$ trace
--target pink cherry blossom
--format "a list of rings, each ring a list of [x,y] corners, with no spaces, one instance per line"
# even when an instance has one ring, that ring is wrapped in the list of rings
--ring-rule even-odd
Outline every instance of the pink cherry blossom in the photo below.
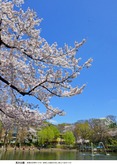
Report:
[[[3,0],[1,4],[2,9],[0,12],[1,17],[0,24],[1,29],[0,34],[0,43],[1,47],[0,54],[0,114],[2,121],[6,127],[15,125],[25,126],[34,125],[40,125],[43,121],[51,118],[57,115],[62,115],[65,113],[58,108],[54,108],[51,104],[51,98],[55,96],[60,97],[70,97],[81,93],[86,85],[73,87],[70,83],[79,75],[81,70],[85,67],[90,67],[92,60],[91,58],[83,64],[79,65],[80,58],[77,59],[76,54],[78,50],[85,42],[85,39],[79,43],[75,42],[74,47],[68,46],[66,43],[62,48],[58,48],[57,43],[49,44],[45,39],[40,36],[40,31],[39,26],[42,20],[41,18],[37,18],[37,16],[35,12],[29,8],[25,12],[21,9],[17,10],[13,9],[15,5],[20,6],[23,2],[23,0],[13,0],[11,1],[7,0]],[[29,104],[31,103],[24,100],[25,96],[33,97],[37,100],[37,104],[40,104],[40,101],[45,107],[47,112],[43,113],[36,105]]]

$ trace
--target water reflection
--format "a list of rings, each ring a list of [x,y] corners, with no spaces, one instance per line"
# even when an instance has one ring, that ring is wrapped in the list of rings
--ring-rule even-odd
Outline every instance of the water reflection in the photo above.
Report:
[[[76,151],[47,151],[49,152],[45,151],[0,151],[0,159],[3,160],[117,160],[117,153],[111,153],[110,155],[100,154],[96,154],[92,156],[92,154],[90,153],[84,153]]]

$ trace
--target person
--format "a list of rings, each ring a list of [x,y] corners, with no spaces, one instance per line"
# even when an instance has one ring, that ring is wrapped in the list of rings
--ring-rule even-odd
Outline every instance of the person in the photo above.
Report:
[[[25,149],[25,147],[23,147],[23,152]]]

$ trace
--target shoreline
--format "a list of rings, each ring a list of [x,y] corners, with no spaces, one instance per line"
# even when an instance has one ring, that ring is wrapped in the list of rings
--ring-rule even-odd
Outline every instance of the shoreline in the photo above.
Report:
[[[32,151],[30,152],[34,151],[38,151],[41,152],[41,151],[46,152],[50,151],[48,152],[61,151],[79,151],[76,149],[69,149],[55,148],[44,148],[30,147],[25,147],[17,148],[19,147],[14,148],[12,147],[8,147],[6,151],[30,151],[28,152]],[[5,149],[4,148],[0,148],[0,151],[5,151]]]
[[[65,152],[63,151],[67,152],[66,151],[70,152],[68,151],[77,152],[92,152],[88,150],[89,151],[82,151],[81,149],[81,151],[77,149],[71,149],[67,148],[69,149],[57,148],[42,148],[36,147],[30,146],[32,147],[26,146],[22,146],[21,148],[15,147],[17,148],[13,147],[15,148],[11,147],[7,147],[7,150],[4,148],[0,147],[0,151],[14,151],[14,152],[21,151],[26,152],[24,151],[28,152],[26,151],[31,152],[36,152],[34,151],[38,152],[42,152],[40,151],[45,152],[51,152],[60,151]],[[115,152],[116,154],[117,151],[115,151],[107,149],[106,151],[110,153],[113,152]]]

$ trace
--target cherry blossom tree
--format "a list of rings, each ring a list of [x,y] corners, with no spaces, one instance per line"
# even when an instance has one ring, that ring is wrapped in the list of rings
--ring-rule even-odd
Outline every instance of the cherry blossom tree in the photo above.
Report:
[[[63,111],[53,107],[50,103],[52,97],[56,96],[59,97],[70,97],[82,93],[85,86],[85,84],[80,87],[74,87],[70,84],[79,75],[81,70],[85,67],[90,67],[92,60],[91,58],[87,60],[83,65],[78,65],[81,58],[77,58],[76,55],[79,48],[84,44],[85,40],[79,43],[77,42],[74,43],[74,47],[68,46],[66,43],[62,48],[58,48],[57,43],[49,44],[45,39],[40,36],[40,31],[39,26],[42,20],[43,19],[38,18],[35,12],[29,8],[25,11],[22,10],[21,5],[23,2],[23,0],[2,0],[1,4],[0,17],[1,15],[0,22],[0,78],[0,111],[1,119],[6,127],[14,125],[26,126],[33,125],[37,125],[41,124],[45,120],[50,119],[56,115],[62,115],[65,113]],[[25,96],[32,97],[37,100],[37,105],[34,105],[29,102],[26,102],[24,98]],[[40,109],[36,106],[41,103],[46,107],[46,112],[40,111]],[[17,5],[17,10],[15,6],[15,5]]]

